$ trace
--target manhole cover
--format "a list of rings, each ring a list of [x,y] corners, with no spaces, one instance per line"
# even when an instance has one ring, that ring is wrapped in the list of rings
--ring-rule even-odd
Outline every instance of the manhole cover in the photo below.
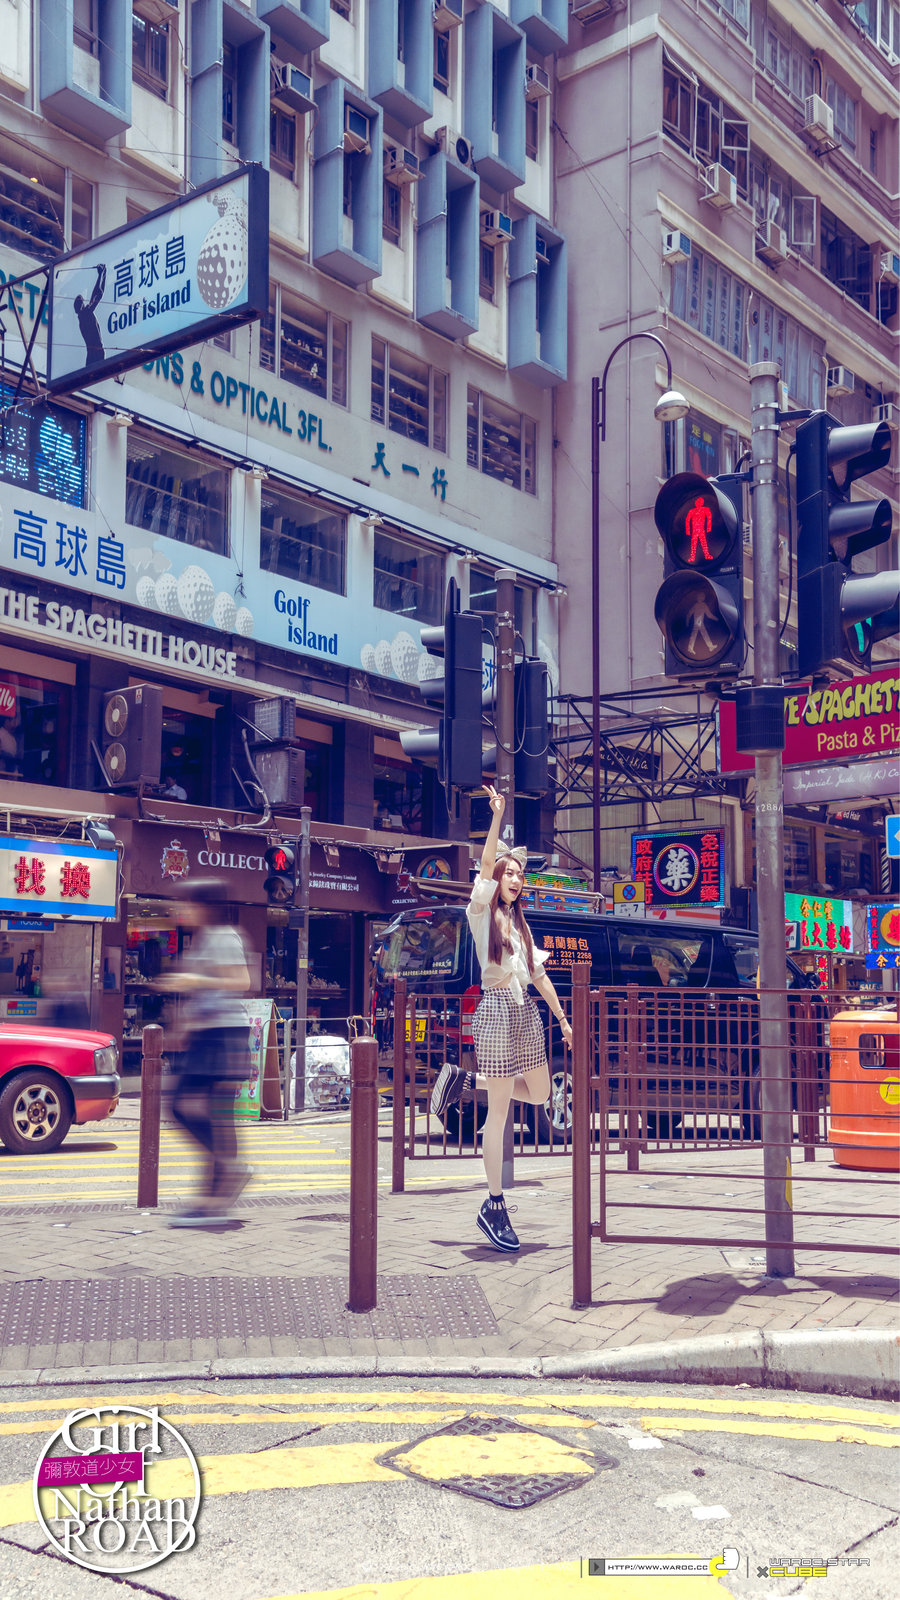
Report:
[[[396,1447],[380,1456],[379,1461],[418,1481],[454,1491],[514,1510],[528,1507],[557,1494],[582,1486],[600,1471],[618,1466],[619,1461],[600,1450],[577,1446],[544,1430],[528,1427],[506,1418],[466,1416],[411,1443]]]

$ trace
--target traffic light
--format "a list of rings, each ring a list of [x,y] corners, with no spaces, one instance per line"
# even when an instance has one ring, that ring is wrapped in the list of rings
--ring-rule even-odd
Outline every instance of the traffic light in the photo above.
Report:
[[[853,558],[889,540],[893,526],[889,500],[852,500],[852,483],[888,464],[891,454],[891,430],[886,422],[842,426],[825,411],[817,411],[798,427],[796,439],[796,474],[799,673],[809,677],[832,665],[868,666],[872,644],[899,631],[900,571],[854,575]]]
[[[665,674],[674,677],[693,677],[739,673],[744,656],[743,559],[743,503],[742,480],[738,475],[707,478],[698,473],[684,472],[671,477],[658,492],[654,510],[655,521],[664,543],[664,580],[655,599],[655,617],[665,639]]]
[[[439,778],[446,789],[479,789],[482,784],[482,620],[478,613],[460,611],[457,583],[452,578],[448,586],[443,626],[422,628],[421,641],[430,655],[443,658],[443,673],[420,681],[419,688],[424,699],[442,705],[440,729],[425,728],[401,734],[401,746],[406,754],[419,759],[437,757]]]
[[[548,759],[550,736],[546,664],[539,659],[527,658],[515,665],[515,727],[514,788],[517,795],[543,796],[549,786]]]
[[[296,885],[296,852],[293,845],[282,842],[266,848],[264,858],[267,874],[264,884],[267,900],[270,905],[283,907],[292,903]]]

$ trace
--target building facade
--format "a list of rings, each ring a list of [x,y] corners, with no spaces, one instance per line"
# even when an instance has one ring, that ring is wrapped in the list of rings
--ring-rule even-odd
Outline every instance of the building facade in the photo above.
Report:
[[[498,568],[517,570],[517,620],[524,648],[557,670],[557,566],[552,527],[554,388],[567,376],[567,247],[554,222],[550,86],[555,52],[567,41],[566,0],[509,0],[508,5],[410,0],[26,0],[1,3],[5,44],[0,65],[0,273],[10,283],[3,383],[9,409],[29,336],[39,374],[47,357],[40,266],[250,162],[269,173],[269,306],[263,319],[47,403],[28,381],[4,420],[0,457],[0,783],[9,838],[70,837],[85,815],[107,816],[122,855],[124,917],[79,943],[78,987],[94,987],[95,1018],[137,1027],[149,1017],[139,991],[177,948],[150,903],[189,890],[190,875],[220,867],[235,875],[234,909],[252,930],[262,993],[291,986],[296,936],[265,908],[261,798],[244,747],[254,702],[282,695],[294,702],[293,745],[305,752],[305,794],[314,818],[310,1001],[337,1023],[363,1008],[370,927],[396,903],[398,862],[449,861],[478,818],[450,816],[434,773],[404,757],[398,734],[427,720],[416,683],[425,668],[420,628],[441,622],[448,578],[490,627]],[[160,784],[110,797],[102,765],[105,697],[144,682],[163,689]],[[113,269],[130,288],[152,288],[152,266],[123,252]],[[15,939],[49,931],[4,928],[13,975],[21,963]],[[53,953],[31,940],[31,991]],[[13,911],[35,916],[40,899],[28,884]],[[296,803],[278,823],[296,829]],[[485,682],[494,670],[486,632]]]

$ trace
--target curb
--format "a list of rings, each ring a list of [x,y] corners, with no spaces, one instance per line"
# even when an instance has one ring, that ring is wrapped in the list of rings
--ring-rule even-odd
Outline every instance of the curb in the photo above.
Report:
[[[760,1332],[631,1346],[562,1357],[536,1357],[531,1359],[395,1357],[243,1360],[239,1358],[173,1364],[153,1363],[140,1367],[105,1367],[38,1369],[0,1372],[0,1389],[61,1385],[90,1385],[204,1380],[426,1377],[484,1379],[554,1380],[597,1379],[715,1385],[747,1384],[757,1388],[807,1391],[892,1401],[900,1398],[900,1332],[880,1329],[809,1331]]]

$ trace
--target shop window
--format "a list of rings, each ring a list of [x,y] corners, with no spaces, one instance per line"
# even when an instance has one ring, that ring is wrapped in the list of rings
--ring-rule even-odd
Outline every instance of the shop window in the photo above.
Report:
[[[46,495],[80,509],[85,506],[87,425],[85,417],[63,406],[47,403],[7,412],[0,433],[0,479],[31,493]],[[13,551],[16,562],[23,556],[49,573],[55,565],[56,524],[50,526],[45,518],[23,513],[31,524],[44,524],[43,530],[27,529],[20,523],[12,532]],[[0,385],[0,406],[12,405],[14,391],[10,387]],[[26,552],[21,545],[22,538],[33,541]]]
[[[213,766],[213,719],[204,716],[184,714],[164,709],[162,736],[160,795],[196,805],[210,804],[211,798],[211,782]]]
[[[265,485],[261,499],[260,551],[260,570],[276,573],[300,583],[340,594],[344,594],[346,538],[346,518],[288,493]]]
[[[42,679],[0,669],[0,774],[8,778],[19,778],[26,782],[65,785],[68,780],[68,757],[71,702],[71,689]]]
[[[812,829],[786,821],[784,830],[785,886],[786,891],[803,891],[811,888],[813,881],[813,848]],[[756,882],[756,871],[755,824],[751,818],[752,857],[750,882]]]
[[[444,559],[442,555],[376,527],[374,539],[374,603],[377,608],[429,625],[438,625],[442,617],[444,582]]]
[[[193,455],[189,456],[161,440],[156,440],[133,427],[128,430],[126,471],[126,523],[219,555],[229,554],[229,497],[230,475],[227,469]]]
[[[271,284],[268,313],[260,322],[260,366],[279,377],[337,405],[346,406],[347,400],[348,323],[277,284]]]
[[[390,430],[441,452],[446,452],[447,375],[377,337],[373,337],[371,413],[372,419],[386,424]]]
[[[374,769],[374,794],[373,827],[379,830],[391,830],[417,834],[423,834],[423,773],[421,767],[413,767],[390,758],[376,757]]]
[[[135,81],[165,101],[168,95],[168,24],[155,25],[134,12],[132,22],[132,73]]]
[[[433,79],[433,87],[448,95],[450,91],[451,33],[434,30]]]
[[[297,129],[296,116],[273,106],[270,115],[270,162],[272,170],[294,180],[296,163],[296,133]]]
[[[469,609],[492,619],[496,613],[496,576],[490,569],[474,567],[470,567],[470,586]],[[526,653],[533,653],[535,646],[535,590],[516,584],[514,593],[515,597],[514,604],[516,630],[523,640]]]
[[[825,836],[825,883],[836,894],[848,895],[860,889],[860,841],[850,839]]]
[[[402,195],[399,187],[385,179],[383,186],[383,238],[398,247],[401,243],[402,209]]]
[[[0,243],[45,261],[89,241],[92,233],[93,187],[88,182],[0,132]],[[23,290],[22,299],[27,306],[29,291]]]
[[[234,46],[225,40],[222,51],[222,139],[229,144],[237,144],[237,52]]]
[[[531,494],[537,494],[536,473],[536,422],[513,410],[470,386],[467,393],[467,464],[502,482]]]

